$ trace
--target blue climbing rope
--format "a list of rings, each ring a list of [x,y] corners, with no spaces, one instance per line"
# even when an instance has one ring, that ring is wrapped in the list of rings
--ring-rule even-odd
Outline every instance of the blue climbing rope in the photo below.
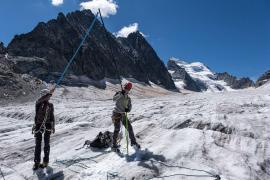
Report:
[[[60,83],[63,79],[69,67],[74,60],[79,51],[81,47],[84,43],[87,37],[91,31],[97,19],[99,13],[100,12],[96,13],[95,17],[88,29],[80,44],[75,52],[69,61],[61,75],[56,84],[56,86],[59,86]]]
[[[118,68],[117,63],[116,65],[116,61],[113,54],[112,46],[110,40],[108,36],[108,33],[107,33],[105,25],[103,19],[100,9],[99,8],[99,12],[101,23],[102,23],[104,32],[106,36],[106,39],[109,45],[109,50],[111,51],[109,51],[112,58],[113,64],[114,62],[116,72],[120,83],[121,89],[122,90],[123,90],[122,83],[122,82]]]

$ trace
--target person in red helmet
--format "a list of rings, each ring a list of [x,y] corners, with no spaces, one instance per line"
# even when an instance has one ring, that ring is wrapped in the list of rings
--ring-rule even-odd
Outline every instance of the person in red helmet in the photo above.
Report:
[[[132,107],[131,100],[131,99],[128,95],[129,92],[132,88],[132,83],[129,82],[124,85],[124,89],[123,90],[118,92],[114,95],[113,100],[115,102],[115,106],[113,111],[112,120],[114,124],[114,130],[113,137],[112,150],[118,152],[120,152],[117,145],[117,139],[120,129],[121,125],[121,121],[122,123],[128,131],[130,140],[131,142],[131,146],[133,146],[139,149],[140,149],[140,145],[136,142],[136,138],[135,138],[132,126],[129,120],[127,120],[127,124],[126,125],[125,114],[126,112],[130,112]],[[128,127],[125,126],[127,125]]]

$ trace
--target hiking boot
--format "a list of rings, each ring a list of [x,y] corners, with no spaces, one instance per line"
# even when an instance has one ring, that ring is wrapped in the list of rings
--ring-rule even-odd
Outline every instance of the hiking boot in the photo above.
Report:
[[[131,143],[131,146],[136,148],[139,149],[142,147],[137,143]]]
[[[45,168],[48,167],[48,162],[44,162],[41,164],[40,165],[39,167],[41,168]]]
[[[40,165],[40,163],[34,163],[33,168],[31,169],[35,170],[39,169]]]
[[[119,147],[114,145],[114,146],[111,147],[111,149],[113,152],[120,153]]]

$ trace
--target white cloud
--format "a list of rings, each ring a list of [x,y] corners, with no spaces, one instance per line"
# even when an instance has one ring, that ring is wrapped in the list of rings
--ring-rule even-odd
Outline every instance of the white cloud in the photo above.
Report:
[[[118,5],[112,0],[91,0],[89,1],[80,3],[81,9],[90,9],[95,15],[98,11],[99,8],[103,17],[109,17],[109,15],[115,15],[117,12]]]
[[[126,37],[124,38],[128,37],[129,34],[134,32],[138,31],[139,27],[138,23],[135,23],[131,24],[127,26],[124,27],[117,32],[113,34],[117,37]],[[147,36],[145,35],[144,35],[141,31],[140,33],[141,35],[145,37]]]
[[[52,5],[54,6],[58,6],[62,5],[64,0],[51,0]]]

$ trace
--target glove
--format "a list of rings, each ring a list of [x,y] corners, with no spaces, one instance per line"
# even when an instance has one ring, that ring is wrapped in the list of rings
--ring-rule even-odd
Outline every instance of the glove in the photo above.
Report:
[[[52,132],[54,135],[55,131],[55,128],[52,128]]]
[[[125,93],[126,93],[124,89],[123,91],[122,89],[121,94],[125,95]]]
[[[130,112],[129,108],[125,108],[125,112]]]

